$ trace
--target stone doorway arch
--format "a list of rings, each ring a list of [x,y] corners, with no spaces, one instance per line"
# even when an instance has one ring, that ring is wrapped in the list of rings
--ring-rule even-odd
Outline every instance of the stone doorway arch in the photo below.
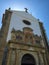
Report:
[[[23,55],[21,62],[21,65],[36,65],[36,63],[34,57],[30,54],[27,54]]]

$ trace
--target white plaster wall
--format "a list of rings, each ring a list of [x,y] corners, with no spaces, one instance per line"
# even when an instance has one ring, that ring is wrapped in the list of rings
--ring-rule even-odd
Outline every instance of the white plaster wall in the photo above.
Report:
[[[21,30],[22,31],[24,27],[29,27],[33,29],[34,34],[36,34],[40,36],[41,34],[40,28],[39,25],[38,20],[35,18],[30,14],[25,12],[19,11],[13,11],[11,18],[10,23],[9,29],[7,37],[7,41],[11,39],[11,31],[13,27],[15,30]],[[26,25],[21,21],[23,20],[25,20],[23,19],[30,21],[31,23],[31,25]]]

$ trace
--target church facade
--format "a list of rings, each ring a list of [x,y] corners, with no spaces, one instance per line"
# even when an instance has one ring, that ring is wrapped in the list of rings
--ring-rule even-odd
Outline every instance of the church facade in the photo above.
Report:
[[[45,32],[43,25],[43,23],[38,20],[40,19],[37,19],[27,12],[27,10],[25,7],[25,11],[15,11],[8,9],[9,10],[5,10],[5,14],[3,14],[2,21],[2,26],[0,32],[0,65],[49,65],[49,63],[48,56],[49,58],[48,53],[48,48],[47,47],[48,45]]]

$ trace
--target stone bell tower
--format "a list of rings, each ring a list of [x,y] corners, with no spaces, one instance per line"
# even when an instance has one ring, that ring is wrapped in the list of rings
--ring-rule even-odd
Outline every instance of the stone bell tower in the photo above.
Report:
[[[0,65],[48,65],[48,52],[47,45],[48,47],[47,42],[47,40],[45,34],[44,28],[43,27],[43,23],[42,23],[37,19],[30,14],[28,12],[26,7],[25,10],[26,11],[18,11],[10,10],[10,8],[4,12],[6,13],[4,14],[3,15],[2,22],[2,26],[0,32]]]

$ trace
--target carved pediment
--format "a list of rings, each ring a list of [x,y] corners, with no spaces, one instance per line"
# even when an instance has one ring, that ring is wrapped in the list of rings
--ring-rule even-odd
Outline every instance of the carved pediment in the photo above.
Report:
[[[23,30],[24,33],[33,33],[33,30],[32,29],[28,27],[24,27]]]

